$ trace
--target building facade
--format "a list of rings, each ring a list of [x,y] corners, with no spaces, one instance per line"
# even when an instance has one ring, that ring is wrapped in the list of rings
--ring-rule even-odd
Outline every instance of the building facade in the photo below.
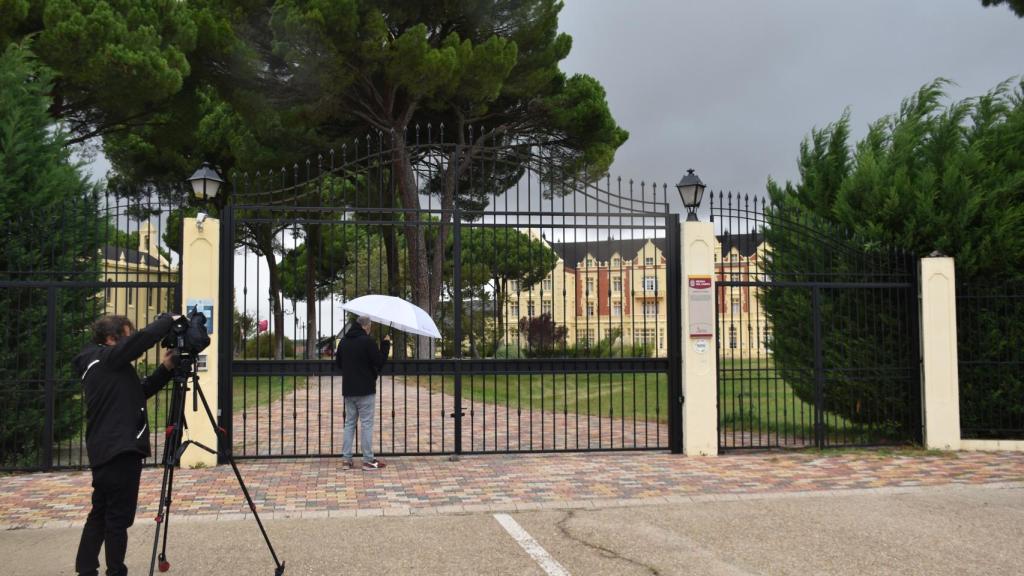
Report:
[[[100,249],[103,262],[102,281],[112,283],[167,282],[179,272],[159,251],[158,231],[148,222],[144,222],[138,231],[139,243],[137,249],[130,249],[119,246],[105,245]],[[105,314],[127,316],[137,328],[141,328],[153,320],[160,313],[173,310],[174,295],[171,289],[158,287],[141,287],[107,286],[102,293]],[[152,366],[159,361],[155,347],[142,358]]]
[[[545,242],[559,257],[554,269],[543,281],[531,287],[522,287],[509,282],[505,309],[506,337],[515,337],[519,319],[549,314],[556,326],[565,326],[568,346],[607,346],[627,348],[642,345],[651,356],[665,356],[668,352],[667,262],[664,237],[563,243]],[[723,347],[747,347],[756,355],[766,354],[765,340],[770,334],[755,288],[720,288],[718,294],[719,320]],[[765,247],[759,236],[720,236],[715,255],[716,276],[719,281],[728,278],[752,280],[762,268]],[[537,239],[538,234],[531,230],[529,234]]]

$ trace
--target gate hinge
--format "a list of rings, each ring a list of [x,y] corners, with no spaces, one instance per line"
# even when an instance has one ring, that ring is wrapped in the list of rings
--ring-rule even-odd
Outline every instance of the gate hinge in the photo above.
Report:
[[[680,395],[679,398],[679,402],[680,404],[684,404],[685,402],[685,397],[684,395]]]

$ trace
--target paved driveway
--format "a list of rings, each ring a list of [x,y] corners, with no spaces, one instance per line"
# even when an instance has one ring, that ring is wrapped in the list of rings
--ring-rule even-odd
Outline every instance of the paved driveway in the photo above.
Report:
[[[530,541],[524,548],[490,512],[414,516],[267,520],[268,529],[290,575],[364,574],[633,575],[861,574],[982,575],[1024,574],[1024,487],[1019,484],[894,488],[875,490],[753,494],[747,499],[706,500],[656,505],[539,510],[507,513]],[[273,565],[253,521],[204,521],[194,516],[173,526],[169,549],[173,574],[271,575]],[[79,533],[78,528],[44,528],[0,531],[0,552],[4,573],[26,575],[70,574]],[[131,529],[128,565],[134,574],[147,573],[153,525],[147,521]]]

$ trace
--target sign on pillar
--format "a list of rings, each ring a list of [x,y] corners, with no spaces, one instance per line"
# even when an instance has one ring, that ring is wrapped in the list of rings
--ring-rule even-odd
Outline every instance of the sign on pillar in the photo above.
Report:
[[[186,218],[184,222],[182,265],[182,301],[186,307],[183,313],[196,309],[207,317],[206,327],[210,338],[210,345],[197,356],[197,370],[199,385],[215,419],[219,417],[218,394],[218,363],[219,335],[224,331],[217,329],[215,312],[218,308],[219,248],[220,221],[207,217],[201,227],[196,225],[196,218]],[[214,426],[210,421],[200,399],[195,397],[195,391],[190,391],[186,398],[185,415],[187,426],[184,439],[189,439],[214,449],[218,448],[218,439]],[[181,467],[215,466],[217,462],[217,456],[191,444],[181,457]]]
[[[714,308],[714,249],[716,240],[713,231],[713,223],[685,222],[682,227],[682,273],[687,282],[682,309],[684,317],[682,324],[686,330],[683,340],[683,452],[691,456],[717,456],[718,443],[717,388],[717,357],[715,347],[716,312]]]

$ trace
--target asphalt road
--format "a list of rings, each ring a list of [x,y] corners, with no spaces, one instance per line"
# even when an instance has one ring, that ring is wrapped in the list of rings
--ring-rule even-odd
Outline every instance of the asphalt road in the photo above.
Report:
[[[509,514],[552,559],[573,575],[692,574],[709,575],[788,574],[804,576],[821,574],[1024,575],[1024,488],[974,488],[928,488],[913,493],[836,495],[577,510],[542,510]],[[490,513],[456,515],[275,520],[265,522],[280,556],[287,561],[287,575],[398,574],[407,575],[471,574],[548,575]],[[273,564],[253,520],[234,521],[187,521],[172,526],[169,554],[173,575],[273,575]],[[73,574],[73,559],[80,532],[79,528],[0,531],[0,573],[23,575]],[[128,563],[132,574],[147,574],[153,526],[149,521],[131,530]]]

